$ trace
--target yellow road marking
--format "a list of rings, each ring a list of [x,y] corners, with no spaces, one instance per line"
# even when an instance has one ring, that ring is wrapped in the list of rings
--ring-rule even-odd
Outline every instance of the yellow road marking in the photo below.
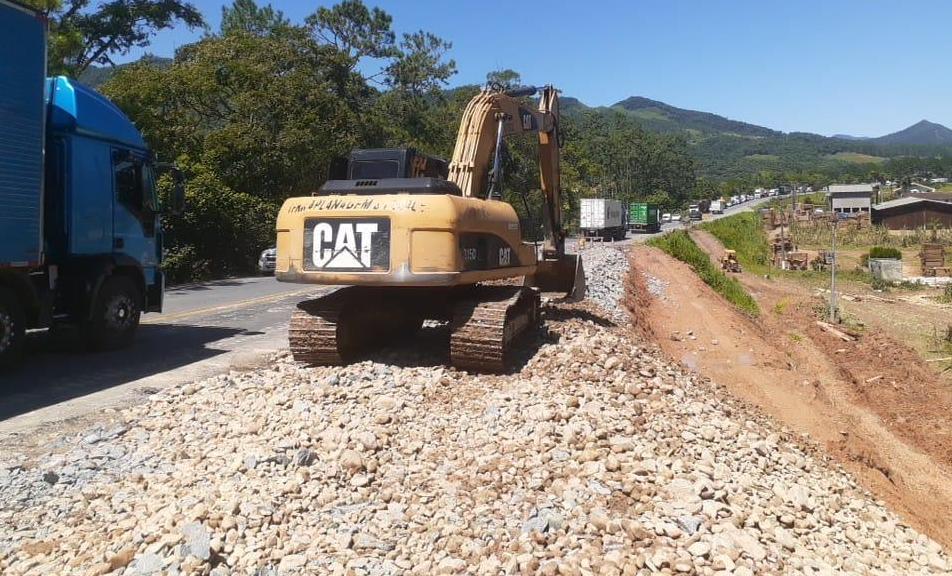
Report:
[[[168,323],[172,321],[219,312],[241,309],[256,304],[260,304],[279,301],[288,297],[310,293],[320,289],[317,285],[297,291],[270,295],[244,300],[228,304],[186,311],[178,313],[145,317],[140,323],[143,324],[151,324]]]

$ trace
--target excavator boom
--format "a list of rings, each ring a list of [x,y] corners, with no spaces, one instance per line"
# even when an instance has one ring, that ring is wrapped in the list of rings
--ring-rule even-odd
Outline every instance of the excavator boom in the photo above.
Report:
[[[502,139],[511,135],[530,132],[538,134],[540,185],[543,196],[543,216],[544,240],[535,271],[527,277],[527,284],[548,292],[563,292],[576,299],[583,297],[585,289],[583,268],[578,256],[566,254],[560,176],[560,159],[561,137],[559,126],[559,104],[558,91],[550,85],[542,88],[526,87],[508,91],[485,89],[470,102],[464,113],[449,170],[449,178],[459,186],[464,196],[491,198],[498,195],[501,187],[500,159]],[[541,92],[537,110],[527,106],[522,98]],[[486,169],[493,165],[492,172]]]

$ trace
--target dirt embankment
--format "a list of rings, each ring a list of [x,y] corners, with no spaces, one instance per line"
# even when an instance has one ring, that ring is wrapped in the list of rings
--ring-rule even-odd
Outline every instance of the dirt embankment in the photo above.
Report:
[[[874,328],[854,342],[843,342],[816,326],[816,309],[823,304],[799,287],[745,273],[738,277],[759,303],[763,314],[754,320],[738,312],[701,281],[688,266],[655,249],[639,246],[632,250],[633,273],[652,295],[640,313],[663,350],[672,358],[725,386],[731,393],[761,408],[797,431],[809,435],[855,475],[860,482],[910,522],[949,548],[952,542],[952,393],[912,350]],[[695,240],[716,259],[724,249],[710,234],[694,232]]]

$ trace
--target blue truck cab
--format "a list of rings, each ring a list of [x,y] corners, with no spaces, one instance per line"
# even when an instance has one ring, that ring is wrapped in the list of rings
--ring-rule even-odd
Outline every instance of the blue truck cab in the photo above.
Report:
[[[7,0],[0,0],[0,367],[15,363],[22,353],[25,330],[63,323],[77,324],[82,330],[84,341],[94,348],[112,348],[130,342],[142,312],[161,312],[163,288],[161,211],[156,196],[156,162],[136,126],[110,101],[93,90],[65,77],[45,78],[46,26],[41,16]],[[183,194],[179,185],[175,198],[180,200]]]

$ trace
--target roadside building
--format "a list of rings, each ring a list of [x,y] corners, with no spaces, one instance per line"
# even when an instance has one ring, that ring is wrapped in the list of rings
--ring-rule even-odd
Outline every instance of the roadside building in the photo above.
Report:
[[[936,193],[936,188],[920,182],[913,182],[904,186],[899,189],[899,195],[901,196],[925,194],[929,194]]]
[[[872,212],[872,222],[892,230],[908,230],[925,227],[952,228],[952,202],[912,196],[905,197],[875,205]]]
[[[946,192],[933,192],[929,193],[924,193],[918,194],[913,197],[917,198],[921,198],[943,202],[952,202],[952,193]]]
[[[828,208],[831,212],[849,214],[856,216],[870,215],[874,195],[878,192],[878,185],[870,184],[851,184],[849,185],[830,185],[827,189]]]

